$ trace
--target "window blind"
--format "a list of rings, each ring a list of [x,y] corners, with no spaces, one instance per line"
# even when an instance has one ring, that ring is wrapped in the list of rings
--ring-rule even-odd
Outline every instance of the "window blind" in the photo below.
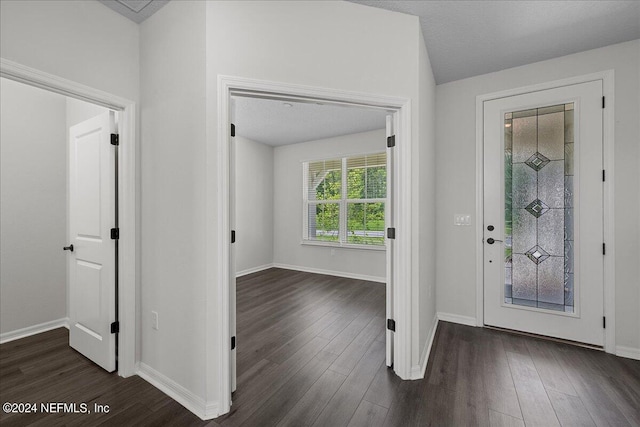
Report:
[[[304,189],[305,201],[303,222],[304,226],[303,239],[308,240],[320,241],[338,245],[346,244],[353,245],[384,245],[385,210],[387,181],[386,166],[387,157],[385,152],[304,163],[305,173]]]

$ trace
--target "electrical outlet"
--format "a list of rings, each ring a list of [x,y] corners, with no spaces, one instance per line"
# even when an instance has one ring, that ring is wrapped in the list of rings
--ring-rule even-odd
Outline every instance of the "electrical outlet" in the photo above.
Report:
[[[159,329],[158,324],[158,314],[155,310],[151,312],[152,316],[152,327],[154,330],[158,330]]]

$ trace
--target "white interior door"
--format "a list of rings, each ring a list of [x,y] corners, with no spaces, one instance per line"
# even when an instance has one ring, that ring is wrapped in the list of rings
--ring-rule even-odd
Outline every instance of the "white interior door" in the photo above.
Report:
[[[70,242],[74,250],[69,252],[70,332],[70,346],[109,372],[116,370],[116,334],[111,333],[111,325],[116,319],[116,275],[115,240],[111,240],[111,229],[116,226],[116,183],[115,178],[116,147],[111,144],[110,135],[115,132],[115,118],[113,112],[108,112],[71,127],[69,133],[69,220]]]
[[[484,105],[484,324],[597,345],[604,344],[603,313],[603,233],[602,80],[487,101]]]
[[[394,240],[386,238],[386,245],[386,319],[394,319],[393,304],[393,260]],[[387,202],[385,205],[386,228],[394,227],[393,210],[394,203],[393,180],[393,167],[395,147],[387,147]],[[386,331],[386,365],[389,367],[393,366],[394,358],[394,332],[387,328]],[[396,127],[397,113],[386,116],[386,134],[388,138],[393,136]]]

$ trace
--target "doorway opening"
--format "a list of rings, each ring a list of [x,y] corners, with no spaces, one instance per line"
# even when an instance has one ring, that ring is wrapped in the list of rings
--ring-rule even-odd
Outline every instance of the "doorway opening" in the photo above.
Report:
[[[362,370],[361,359],[377,365],[369,374],[387,375],[385,365],[392,365],[392,360],[386,361],[386,251],[389,241],[386,235],[387,213],[390,209],[388,153],[392,148],[387,146],[387,117],[394,113],[384,110],[232,95],[232,115],[235,134],[232,138],[231,160],[232,228],[236,237],[231,249],[237,280],[231,292],[237,310],[231,336],[236,337],[231,360],[235,411],[230,415],[237,423],[244,412],[242,402],[262,387],[261,399],[278,390],[277,383],[286,389],[288,377],[282,372],[302,364],[296,380],[311,382],[316,379],[345,376],[358,369]],[[301,406],[290,415],[300,422],[299,416],[307,411]],[[321,418],[332,413],[331,402],[327,402]],[[249,416],[258,422],[266,407]]]
[[[62,124],[42,115],[56,129],[56,136],[40,138],[39,144],[63,144],[55,149],[62,161],[55,162],[43,157],[43,152],[36,150],[28,153],[32,169],[39,160],[47,163],[43,170],[34,169],[35,174],[45,172],[47,168],[57,167],[56,191],[46,195],[64,207],[64,212],[57,208],[56,218],[64,224],[56,226],[58,236],[48,236],[54,227],[47,227],[46,235],[56,242],[54,256],[49,253],[54,247],[41,248],[45,257],[69,258],[77,259],[75,271],[57,267],[64,283],[56,292],[64,316],[50,321],[21,328],[9,338],[15,339],[62,326],[82,331],[85,335],[76,340],[71,333],[71,346],[108,371],[116,370],[120,376],[126,377],[135,374],[135,239],[135,104],[130,101],[3,59],[0,69],[3,84],[48,99],[56,112],[54,116],[62,119]],[[66,277],[89,285],[79,293],[66,286]],[[42,186],[50,184],[42,181],[32,183],[32,191],[42,193]],[[19,210],[25,207],[18,197],[11,205]],[[26,129],[23,136],[33,135],[36,125]],[[31,269],[48,268],[48,265],[31,265]],[[99,348],[94,342],[106,342],[110,345]],[[116,335],[118,339],[118,364],[116,367]],[[77,231],[74,241],[70,240],[70,232]],[[28,242],[36,248],[38,239]],[[115,239],[119,242],[117,256],[115,249]],[[18,294],[18,304],[26,302]],[[95,317],[93,308],[102,314]],[[103,264],[99,257],[106,257],[107,261]],[[3,184],[16,182],[3,179]],[[30,216],[39,214],[31,210]],[[29,323],[34,319],[21,319]],[[28,192],[17,191],[27,196]],[[120,290],[116,294],[116,283]],[[23,109],[27,106],[18,104]]]
[[[220,413],[228,413],[231,403],[231,393],[235,386],[234,354],[235,342],[235,264],[232,243],[236,237],[233,226],[234,191],[232,177],[233,136],[237,131],[233,125],[232,98],[247,97],[287,103],[320,104],[338,106],[364,107],[390,112],[392,117],[386,120],[385,142],[390,173],[389,179],[392,189],[388,193],[392,198],[384,226],[383,237],[386,242],[386,296],[387,332],[392,338],[387,337],[386,361],[401,378],[410,379],[410,341],[411,333],[410,310],[410,289],[408,285],[394,286],[395,283],[410,283],[410,239],[401,238],[410,234],[410,133],[409,104],[405,99],[372,96],[291,85],[276,84],[235,78],[219,77],[221,103],[219,111],[219,131],[221,146],[219,161],[218,199],[220,204],[219,217],[219,250],[221,265],[218,276],[221,284],[220,315],[220,335],[222,342],[220,353],[220,378],[228,378],[220,383]],[[334,231],[312,226],[312,235],[339,240],[348,235],[338,227]],[[318,219],[318,205],[325,204],[313,201],[311,211],[311,222]],[[299,169],[301,177],[305,168],[309,168],[314,159],[307,158],[308,162],[300,162]],[[309,237],[309,222],[302,229]],[[320,209],[320,221],[328,219]],[[301,221],[305,216],[308,222],[310,215],[301,215]],[[340,158],[339,163],[345,163],[349,160]],[[302,186],[296,192],[304,194]]]

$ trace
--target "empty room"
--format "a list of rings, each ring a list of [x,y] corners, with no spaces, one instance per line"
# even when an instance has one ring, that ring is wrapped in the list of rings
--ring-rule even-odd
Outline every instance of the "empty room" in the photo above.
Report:
[[[640,425],[640,47],[640,2],[632,1],[438,1],[0,0],[1,153],[0,416],[1,425],[336,426],[561,426]]]

